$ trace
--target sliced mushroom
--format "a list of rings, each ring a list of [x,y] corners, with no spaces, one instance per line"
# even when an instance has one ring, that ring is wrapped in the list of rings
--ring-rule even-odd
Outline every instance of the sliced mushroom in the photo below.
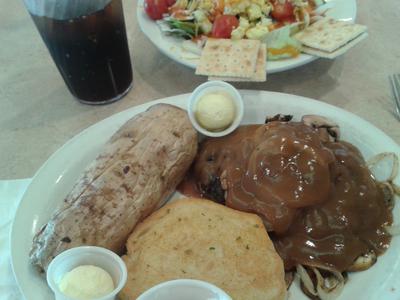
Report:
[[[289,290],[290,287],[294,279],[294,272],[290,271],[286,271],[285,274],[285,281],[287,290]]]
[[[384,194],[384,199],[389,209],[394,209],[395,195],[400,195],[400,186],[396,185],[393,181],[398,177],[400,167],[398,155],[392,152],[384,152],[376,155],[371,158],[367,161],[367,165],[370,170],[376,179],[379,180],[378,185],[381,187]]]
[[[273,121],[286,122],[288,122],[292,120],[293,116],[292,115],[288,115],[278,114],[272,117],[267,117],[265,121],[265,125],[266,124]]]
[[[394,188],[392,184],[388,182],[378,182],[377,184],[380,186],[383,192],[384,198],[384,200],[386,204],[389,209],[393,209],[394,208],[395,198],[395,192]]]
[[[328,292],[336,288],[339,282],[338,278],[334,276],[329,276],[325,278],[323,278],[323,286]]]
[[[303,266],[301,265],[297,265],[296,267],[296,271],[300,278],[300,285],[303,292],[307,296],[312,299],[318,299],[318,293],[317,293],[315,285],[316,285],[316,280],[315,275]]]
[[[375,264],[377,260],[377,256],[374,251],[371,251],[367,253],[358,257],[354,262],[348,269],[347,271],[355,272],[356,271],[363,271],[368,269],[373,265]]]
[[[317,278],[317,290],[319,298],[323,300],[327,300],[336,299],[340,294],[343,289],[345,283],[345,279],[342,273],[334,270],[321,270],[324,272],[324,276],[322,276],[320,270],[317,268],[312,268]]]
[[[344,283],[346,283],[348,280],[348,272],[346,271],[344,272],[342,272],[342,274],[344,279]]]
[[[335,141],[339,140],[340,136],[340,130],[338,124],[335,123],[327,118],[321,116],[315,115],[304,115],[301,120],[304,124],[313,128],[317,130],[322,140],[322,141],[326,142],[331,141]]]
[[[396,179],[399,171],[399,159],[396,153],[390,152],[384,152],[376,155],[367,160],[367,165],[370,170],[376,178],[376,179],[380,181],[391,182]]]
[[[302,280],[300,283],[300,287],[302,291],[306,296],[312,300],[319,300],[320,298],[316,295],[311,294],[310,292],[305,286]]]
[[[296,268],[297,273],[300,277],[301,283],[301,287],[303,291],[306,295],[312,299],[319,299],[326,300],[335,299],[341,292],[344,286],[345,281],[347,276],[333,269],[328,268],[324,266],[316,267],[307,267],[299,265]]]

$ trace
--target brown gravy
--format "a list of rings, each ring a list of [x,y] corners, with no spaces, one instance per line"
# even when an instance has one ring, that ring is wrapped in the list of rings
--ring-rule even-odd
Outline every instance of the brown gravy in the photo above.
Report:
[[[192,178],[185,181],[181,187],[183,193],[213,197],[204,193],[205,189],[215,182],[216,177],[225,191],[225,205],[239,210],[256,213],[262,218],[274,242],[276,249],[283,259],[287,270],[291,269],[297,264],[332,267],[339,271],[346,271],[357,257],[372,250],[379,254],[384,253],[390,242],[390,236],[383,227],[392,223],[392,211],[384,200],[383,190],[373,177],[357,148],[347,142],[322,142],[314,129],[303,124],[294,122],[286,123],[272,122],[265,125],[253,125],[243,126],[227,137],[206,139],[202,144],[192,169]]]

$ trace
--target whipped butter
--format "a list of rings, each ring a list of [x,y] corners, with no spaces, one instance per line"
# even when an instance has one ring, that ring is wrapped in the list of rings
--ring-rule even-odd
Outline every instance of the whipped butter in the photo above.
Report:
[[[64,295],[77,300],[90,300],[102,297],[110,293],[114,290],[114,285],[112,277],[106,271],[99,267],[91,265],[81,265],[66,273],[61,280],[59,284],[59,289]]]
[[[235,118],[236,111],[234,102],[232,98],[227,94],[222,92],[214,92],[203,95],[198,101],[194,111],[196,119],[200,126],[208,130],[213,131],[221,131],[225,129],[230,126],[233,122]]]

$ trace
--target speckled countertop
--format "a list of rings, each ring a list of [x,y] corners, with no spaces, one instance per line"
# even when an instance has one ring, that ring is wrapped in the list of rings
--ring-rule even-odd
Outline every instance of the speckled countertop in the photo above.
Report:
[[[155,99],[190,92],[199,84],[203,82],[205,78],[194,75],[193,70],[176,63],[159,52],[140,31],[136,19],[136,2],[132,0],[124,0],[124,6],[130,50],[134,66],[134,87],[123,100],[104,106],[89,106],[78,103],[68,91],[34,25],[21,1],[0,0],[0,179],[9,179],[31,177],[50,155],[71,138],[85,128],[119,111]],[[357,21],[369,27],[369,38],[345,55],[333,61],[321,59],[302,67],[281,73],[269,75],[267,83],[253,84],[236,84],[237,88],[277,91],[314,98],[343,108],[367,120],[385,132],[400,144],[400,123],[394,114],[394,108],[389,87],[388,75],[400,71],[400,35],[396,26],[400,18],[399,0],[363,0],[358,2],[358,12]]]

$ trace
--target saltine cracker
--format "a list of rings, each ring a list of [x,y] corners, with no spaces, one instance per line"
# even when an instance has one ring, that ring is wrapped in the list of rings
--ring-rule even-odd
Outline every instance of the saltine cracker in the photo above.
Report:
[[[305,46],[330,53],[333,52],[359,36],[368,30],[366,26],[343,21],[335,20],[328,18],[324,18],[314,23],[301,32],[300,32],[293,36]]]
[[[334,59],[348,51],[348,50],[356,45],[360,42],[368,37],[368,33],[365,32],[345,45],[338,49],[333,52],[327,52],[312,48],[304,46],[303,45],[302,52],[305,52],[304,53],[324,58],[333,59]]]
[[[206,43],[201,55],[199,64],[197,65],[196,72],[197,75],[215,76],[222,76],[250,78],[253,76],[256,68],[257,55],[260,47],[260,41],[244,39],[235,41],[228,39],[219,39],[209,38]]]
[[[249,78],[235,77],[220,77],[211,76],[207,79],[209,80],[218,80],[234,82],[262,82],[266,81],[266,61],[267,57],[266,52],[267,52],[266,47],[266,45],[262,43],[260,46],[260,48],[257,56],[256,67],[254,74]]]

